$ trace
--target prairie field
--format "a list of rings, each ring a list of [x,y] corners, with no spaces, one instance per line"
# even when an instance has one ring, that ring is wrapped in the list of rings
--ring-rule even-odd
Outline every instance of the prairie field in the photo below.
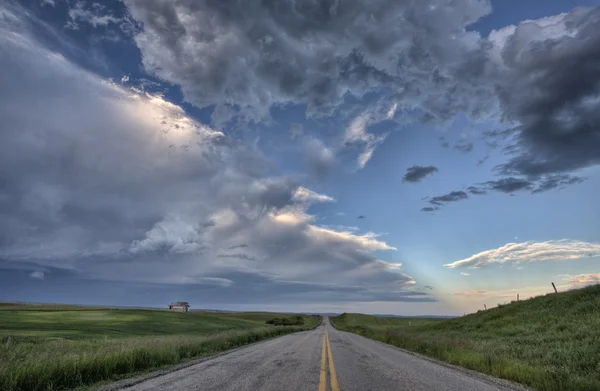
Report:
[[[181,313],[155,310],[98,308],[62,305],[35,305],[0,303],[0,391],[27,390],[51,390],[70,389],[109,380],[115,380],[135,374],[201,357],[261,340],[316,327],[320,322],[320,317],[303,315],[304,325],[279,327],[267,325],[266,321],[275,317],[288,317],[292,315],[254,312],[250,313],[221,313],[195,312]]]

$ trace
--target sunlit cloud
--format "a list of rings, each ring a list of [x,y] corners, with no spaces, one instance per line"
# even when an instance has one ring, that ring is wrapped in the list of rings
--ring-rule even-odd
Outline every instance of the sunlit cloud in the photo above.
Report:
[[[591,285],[600,284],[600,273],[590,273],[586,274],[568,275],[563,275],[563,280],[566,280],[568,285],[569,285],[573,288],[579,288]]]
[[[376,135],[367,131],[369,126],[390,118],[395,112],[397,104],[394,104],[389,110],[387,114],[383,115],[376,111],[367,111],[356,117],[351,121],[344,134],[343,144],[346,146],[358,146],[362,148],[362,152],[357,156],[357,169],[363,169],[372,157],[375,150],[379,145],[385,141],[387,135]]]
[[[238,303],[263,300],[254,289],[258,283],[268,291],[288,294],[288,300],[299,300],[298,284],[309,301],[322,301],[333,295],[347,301],[351,290],[354,299],[404,301],[416,299],[400,292],[414,284],[413,278],[401,272],[400,264],[388,264],[377,259],[373,251],[395,249],[374,233],[358,233],[355,227],[322,227],[315,225],[316,217],[307,212],[314,203],[334,203],[334,197],[311,190],[301,177],[274,170],[272,163],[257,147],[205,124],[165,96],[133,87],[126,78],[116,82],[89,71],[37,42],[23,25],[22,14],[7,12],[0,26],[0,52],[11,53],[0,77],[7,99],[0,99],[0,117],[4,131],[0,133],[0,166],[11,168],[3,173],[3,182],[13,185],[2,197],[0,267],[27,271],[32,279],[48,278],[50,271],[100,281],[170,285],[201,285],[229,291]],[[323,154],[317,160],[327,165],[333,152]]]
[[[559,240],[555,241],[514,243],[509,243],[496,249],[488,250],[475,254],[470,257],[443,265],[449,268],[460,268],[464,267],[475,268],[484,267],[496,264],[517,264],[531,262],[556,261],[576,260],[579,259],[600,256],[600,244],[571,240]]]
[[[301,186],[296,189],[292,199],[297,202],[314,203],[314,202],[318,203],[329,202],[335,202],[335,199],[329,196],[322,194],[317,193]]]
[[[346,242],[351,243],[361,249],[366,251],[387,250],[398,250],[395,248],[382,241],[377,240],[378,235],[374,233],[370,232],[363,235],[357,235],[350,232],[338,231],[310,225],[308,228],[307,234],[317,240],[329,241],[334,243],[337,242]]]

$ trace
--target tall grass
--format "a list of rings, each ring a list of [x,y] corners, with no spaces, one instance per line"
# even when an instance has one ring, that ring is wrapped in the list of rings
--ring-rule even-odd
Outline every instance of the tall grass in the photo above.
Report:
[[[211,317],[193,316],[163,312],[142,311],[145,318],[177,319],[177,324],[182,322],[187,325],[174,328],[186,333],[167,335],[164,329],[158,329],[157,335],[150,335],[153,323],[144,327],[136,322],[130,322],[133,310],[122,311],[116,310],[103,326],[109,328],[120,320],[118,315],[122,315],[119,332],[111,335],[97,327],[87,328],[76,322],[62,325],[63,330],[54,325],[54,335],[50,336],[48,327],[37,334],[35,329],[27,330],[28,325],[15,322],[15,314],[0,313],[0,319],[12,319],[10,335],[0,327],[0,391],[25,390],[29,391],[69,389],[93,384],[97,382],[122,378],[130,374],[175,364],[194,358],[202,357],[262,340],[316,327],[320,319],[306,316],[306,327],[282,327],[260,326],[253,318],[244,329],[238,330],[244,314],[238,314],[231,319],[226,316],[219,317],[220,327],[230,327],[231,331],[217,332],[218,327],[202,325],[202,321]],[[53,316],[64,320],[64,314],[57,312],[48,312],[46,321],[52,323]],[[15,335],[15,328],[22,333]],[[93,322],[104,323],[96,318]],[[69,338],[59,337],[66,334]],[[35,327],[35,322],[29,327]]]
[[[564,390],[581,391],[600,390],[600,286],[594,286],[578,290],[548,295],[506,305],[459,318],[444,320],[416,319],[385,319],[355,314],[344,314],[330,319],[336,328],[357,334],[471,369],[514,381],[545,391],[560,391]]]

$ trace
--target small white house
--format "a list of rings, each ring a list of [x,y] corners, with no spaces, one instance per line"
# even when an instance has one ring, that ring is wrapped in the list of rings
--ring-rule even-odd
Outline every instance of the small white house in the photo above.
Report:
[[[190,306],[188,302],[171,302],[173,303],[169,304],[168,309],[169,311],[184,312],[188,312]]]

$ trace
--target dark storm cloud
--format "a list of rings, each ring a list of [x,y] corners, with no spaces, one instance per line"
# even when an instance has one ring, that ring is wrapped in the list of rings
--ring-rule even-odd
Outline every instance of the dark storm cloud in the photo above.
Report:
[[[498,94],[505,117],[520,124],[518,136],[519,154],[499,167],[503,175],[523,175],[531,177],[569,172],[600,163],[600,8],[588,9],[579,8],[546,24],[533,22],[520,24],[506,42],[500,54],[505,65],[498,86]]]
[[[403,178],[403,182],[415,183],[419,182],[427,176],[439,171],[437,167],[433,166],[420,166],[414,165],[416,166],[409,167],[406,172]]]
[[[507,162],[499,165],[494,169],[500,178],[470,187],[468,191],[472,194],[482,194],[487,191],[496,191],[512,195],[516,192],[527,191],[535,194],[581,183],[586,179],[572,173],[600,163],[600,8],[578,8],[567,14],[507,27],[490,35],[489,66],[496,67],[492,77],[497,86],[497,94],[504,119],[516,125],[508,128],[483,132],[484,141],[491,146],[503,145],[502,151],[508,158]]]
[[[421,209],[421,211],[426,212],[432,212],[436,211],[440,209],[440,207],[425,207]]]
[[[213,121],[226,121],[235,116],[257,121],[269,117],[269,107],[274,104],[293,102],[308,105],[308,114],[329,115],[343,102],[346,93],[359,97],[370,91],[385,91],[391,99],[399,102],[399,109],[410,111],[416,106],[421,107],[421,115],[436,120],[449,120],[461,111],[477,116],[488,110],[489,99],[480,99],[493,93],[491,86],[475,82],[484,72],[482,55],[477,33],[466,31],[464,27],[490,12],[490,1],[457,0],[450,7],[443,0],[429,0],[417,3],[388,0],[358,1],[314,0],[249,1],[242,3],[233,0],[211,1],[126,0],[132,18],[143,23],[143,29],[134,38],[142,53],[144,68],[154,75],[181,86],[186,100],[200,107],[216,105]],[[468,72],[461,69],[462,64],[475,69]]]

